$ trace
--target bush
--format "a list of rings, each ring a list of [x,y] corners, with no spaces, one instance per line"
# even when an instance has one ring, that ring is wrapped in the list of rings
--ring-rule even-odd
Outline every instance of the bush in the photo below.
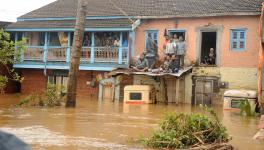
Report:
[[[211,114],[214,117],[210,118],[207,116],[200,114],[184,114],[168,113],[164,118],[159,125],[160,129],[154,132],[153,136],[149,138],[142,140],[147,146],[155,148],[163,148],[184,149],[197,147],[209,144],[227,142],[229,137],[224,126],[220,123],[216,115],[213,111],[208,109]]]
[[[19,106],[23,107],[24,106],[49,106],[47,107],[61,106],[64,102],[64,97],[57,91],[56,86],[57,85],[52,84],[48,84],[46,90],[43,92],[33,94],[28,96],[20,101]]]
[[[245,100],[241,100],[239,104],[240,114],[241,116],[245,115],[246,116],[255,116],[255,112],[256,104],[254,105],[253,110],[250,104],[248,99],[243,99]]]

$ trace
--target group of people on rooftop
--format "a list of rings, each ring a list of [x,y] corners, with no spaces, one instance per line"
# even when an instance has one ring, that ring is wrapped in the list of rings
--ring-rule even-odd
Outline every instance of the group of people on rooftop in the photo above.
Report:
[[[165,52],[165,56],[164,60],[162,64],[156,68],[151,68],[148,60],[146,57],[146,53],[141,54],[134,67],[133,68],[134,71],[143,72],[149,71],[154,72],[173,73],[178,73],[178,71],[184,67],[184,59],[186,51],[185,41],[184,40],[183,36],[179,36],[179,39],[177,35],[178,34],[173,34],[173,36],[171,37],[167,35],[165,36],[165,40],[163,48],[164,48]]]
[[[171,35],[173,36],[165,35],[165,41],[163,47],[163,51],[165,52],[165,56],[163,62],[161,63],[157,63],[159,62],[159,58],[156,54],[155,60],[153,65],[153,59],[149,59],[148,56],[148,52],[158,54],[152,50],[148,50],[148,47],[154,47],[152,46],[147,46],[146,51],[142,53],[132,68],[134,71],[141,72],[147,72],[145,71],[156,73],[161,73],[159,72],[168,73],[178,73],[179,69],[184,69],[184,61],[186,53],[186,46],[184,38],[181,34],[178,38],[178,35],[176,34]],[[214,48],[210,48],[207,55],[202,59],[201,64],[210,65],[215,65],[216,61],[216,55],[215,50]],[[147,43],[150,45],[156,44],[154,42],[150,43],[150,41],[153,41],[150,36]]]

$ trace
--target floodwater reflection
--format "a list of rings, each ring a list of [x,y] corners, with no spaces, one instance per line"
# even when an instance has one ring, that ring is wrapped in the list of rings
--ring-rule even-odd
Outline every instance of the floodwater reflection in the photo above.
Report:
[[[173,111],[178,112],[192,113],[193,112],[202,112],[199,108],[192,107],[189,105],[178,105],[180,106],[159,104],[157,105],[125,105],[107,100],[103,102],[99,102],[96,100],[82,99],[78,99],[76,109],[56,108],[27,108],[21,109],[10,106],[17,103],[22,98],[18,95],[0,95],[0,130],[12,133],[16,135],[31,145],[34,150],[93,150],[97,149],[101,150],[109,149],[113,150],[144,149],[141,145],[135,144],[129,142],[131,138],[138,139],[141,135],[148,136],[157,127],[159,120],[164,114],[164,113]],[[240,117],[236,112],[223,111],[221,107],[214,107],[214,109],[227,128],[233,139],[231,143],[238,149],[242,149],[263,150],[264,146],[264,142],[256,141],[252,140],[252,138],[257,131],[256,127],[258,123],[259,118],[246,118]]]

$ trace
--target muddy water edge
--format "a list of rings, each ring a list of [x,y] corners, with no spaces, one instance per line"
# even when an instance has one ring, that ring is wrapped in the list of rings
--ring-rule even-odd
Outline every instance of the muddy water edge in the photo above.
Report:
[[[159,121],[166,112],[203,113],[199,108],[193,107],[190,105],[165,105],[161,104],[153,105],[123,105],[123,103],[113,102],[106,100],[99,102],[94,99],[78,99],[76,109],[56,108],[16,108],[11,106],[18,103],[22,96],[18,95],[0,95],[0,130],[12,133],[16,135],[32,146],[33,150],[101,150],[109,149],[113,150],[138,149],[145,149],[140,145],[131,142],[131,139],[137,139],[141,136],[148,137],[157,126]],[[229,133],[233,138],[231,142],[238,150],[245,150],[249,149],[254,150],[264,150],[264,141],[255,141],[251,139],[257,131],[257,125],[260,118],[247,118],[239,116],[237,112],[223,111],[221,106],[216,106],[214,109],[223,123],[227,128]]]

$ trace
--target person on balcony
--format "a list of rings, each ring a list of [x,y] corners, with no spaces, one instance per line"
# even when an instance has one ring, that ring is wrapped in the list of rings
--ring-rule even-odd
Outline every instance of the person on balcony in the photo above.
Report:
[[[95,46],[102,46],[100,38],[96,35],[95,36]]]
[[[148,70],[148,62],[146,58],[145,57],[144,53],[142,53],[136,63],[136,66],[134,67],[133,68],[134,71],[140,72],[144,72]]]
[[[178,58],[180,59],[180,67],[183,68],[184,66],[184,59],[186,51],[185,45],[185,41],[184,41],[182,36],[179,37],[179,42],[177,44],[177,53],[176,53]]]
[[[107,34],[105,33],[103,33],[103,38],[102,36],[100,43],[101,41],[101,45],[99,46],[104,46],[102,47],[109,46],[107,45],[109,41],[108,40]]]
[[[122,46],[123,47],[128,47],[128,40],[127,39],[123,39]]]
[[[114,42],[114,47],[119,47],[120,45],[120,41],[118,37],[115,37]]]
[[[86,35],[84,39],[83,46],[85,46],[89,47],[91,45],[91,41],[88,35]]]

